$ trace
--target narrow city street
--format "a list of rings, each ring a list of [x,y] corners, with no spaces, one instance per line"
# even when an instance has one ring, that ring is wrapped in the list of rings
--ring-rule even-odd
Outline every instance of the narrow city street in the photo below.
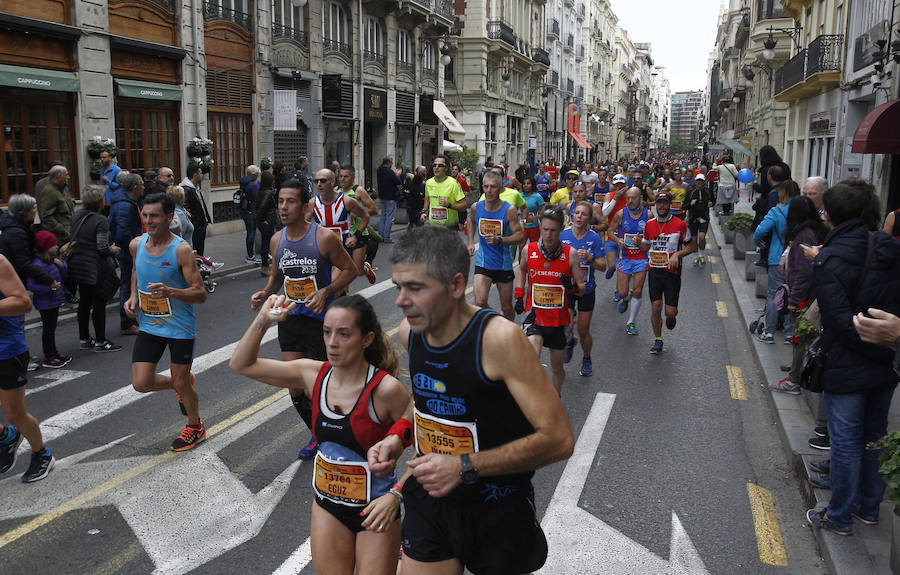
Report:
[[[248,306],[249,294],[262,286],[258,272],[251,270],[220,279],[218,289],[198,310],[198,335],[194,366],[202,414],[210,439],[192,452],[172,453],[167,446],[183,424],[174,393],[137,394],[129,383],[132,340],[121,337],[122,352],[102,355],[79,351],[74,320],[63,320],[58,333],[59,349],[76,357],[66,368],[31,373],[27,401],[58,461],[54,472],[40,483],[25,485],[18,480],[27,462],[23,457],[0,482],[0,573],[135,574],[313,573],[309,544],[311,463],[295,459],[309,435],[284,393],[234,374],[226,364],[253,315]],[[541,573],[630,574],[826,573],[804,516],[805,506],[783,450],[743,318],[717,249],[711,249],[707,267],[685,267],[678,326],[665,334],[666,352],[650,356],[649,304],[638,315],[639,336],[629,336],[611,298],[612,284],[601,279],[594,319],[594,375],[585,379],[576,372],[582,356],[577,347],[561,394],[578,440],[573,458],[538,471],[534,479],[538,514],[550,543],[550,557]],[[389,245],[378,254],[379,284],[357,279],[351,288],[372,301],[386,330],[394,330],[401,319],[389,273]],[[266,333],[263,355],[278,357],[275,328]],[[40,328],[26,330],[31,349],[39,348]],[[114,310],[108,310],[110,325],[117,325]]]

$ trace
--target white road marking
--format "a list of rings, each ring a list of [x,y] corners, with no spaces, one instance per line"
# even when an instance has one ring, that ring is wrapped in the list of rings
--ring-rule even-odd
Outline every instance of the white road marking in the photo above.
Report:
[[[302,571],[311,561],[311,543],[310,538],[307,538],[304,543],[293,552],[278,569],[273,572],[273,575],[299,575]]]
[[[355,293],[367,299],[393,288],[395,284],[391,279],[385,280],[365,288]]]
[[[90,372],[85,371],[58,369],[56,370],[44,372],[33,376],[36,379],[48,380],[50,382],[36,387],[26,387],[26,396],[37,392],[46,390],[67,382],[89,374]]]
[[[50,417],[40,422],[41,430],[45,442],[50,442],[113,412],[139,400],[146,395],[135,392],[132,386],[128,384],[112,392]],[[197,375],[215,366],[228,360],[233,354],[238,342],[234,342],[193,359],[192,372]],[[264,335],[262,340],[263,344],[277,339],[277,328],[270,328]],[[22,442],[18,450],[19,455],[31,450],[27,442]],[[169,370],[165,370],[160,374],[169,375]]]
[[[614,394],[598,393],[576,443],[573,456],[569,459],[541,523],[549,543],[548,560],[540,573],[558,575],[583,574],[587,565],[592,573],[632,575],[641,574],[694,575],[709,574],[674,510],[672,514],[670,556],[668,561],[661,558],[583,509],[578,504],[590,471],[615,399]]]

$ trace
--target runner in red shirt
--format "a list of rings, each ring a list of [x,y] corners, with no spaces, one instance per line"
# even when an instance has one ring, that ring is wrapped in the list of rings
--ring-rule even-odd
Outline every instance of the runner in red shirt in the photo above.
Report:
[[[663,298],[665,298],[666,327],[671,331],[675,327],[681,283],[681,259],[696,250],[696,241],[690,235],[685,221],[674,216],[670,210],[672,195],[667,191],[662,191],[656,195],[656,207],[657,217],[648,221],[644,229],[642,248],[649,254],[649,293],[652,307],[651,312],[651,322],[655,337],[650,353],[659,355],[663,351],[662,328],[662,318]]]

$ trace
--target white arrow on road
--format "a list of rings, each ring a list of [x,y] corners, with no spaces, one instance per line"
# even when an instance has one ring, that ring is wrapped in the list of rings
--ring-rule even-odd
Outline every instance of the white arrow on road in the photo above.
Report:
[[[33,376],[37,379],[41,379],[48,380],[48,383],[36,387],[28,386],[26,389],[26,396],[31,394],[49,389],[78,378],[88,374],[91,372],[74,370],[58,369]]]
[[[97,496],[85,502],[81,507],[116,506],[155,565],[154,575],[185,573],[256,537],[288,489],[302,462],[294,460],[266,487],[254,495],[216,454],[234,441],[259,428],[291,405],[285,401],[275,401],[211,438],[193,450],[164,459],[141,474],[99,492]],[[126,441],[126,437],[109,444],[70,456],[59,461],[53,472],[42,482],[23,485],[16,476],[0,481],[0,520],[34,516],[48,512],[86,492],[159,456],[142,456],[113,459],[85,461],[114,445]],[[185,534],[189,535],[191,545],[185,545]]]
[[[549,553],[545,566],[539,573],[559,575],[594,573],[633,575],[643,574],[692,575],[709,574],[674,510],[672,514],[672,523],[669,561],[665,560],[581,508],[578,503],[590,471],[615,399],[614,394],[598,393],[575,446],[573,456],[569,459],[542,521],[542,526],[548,539]]]

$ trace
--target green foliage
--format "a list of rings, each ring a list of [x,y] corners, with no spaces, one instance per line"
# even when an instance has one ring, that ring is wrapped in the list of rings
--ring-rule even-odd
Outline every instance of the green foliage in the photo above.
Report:
[[[679,138],[675,138],[668,144],[668,153],[675,156],[682,155],[690,155],[696,153],[696,142],[685,140]]]
[[[798,317],[797,321],[793,327],[793,332],[792,341],[798,346],[800,354],[804,354],[815,339],[820,334],[820,330],[807,319],[806,312],[809,308],[807,305],[802,311]]]
[[[900,515],[900,431],[896,431],[875,443],[866,445],[866,450],[882,450],[880,456],[880,473],[886,482],[888,490],[888,497],[894,504],[894,512]]]
[[[477,150],[468,147],[464,145],[462,151],[456,152],[447,151],[445,154],[450,164],[457,163],[463,168],[470,172],[475,169],[480,158]]]
[[[745,213],[736,213],[730,216],[726,223],[726,228],[730,230],[746,230],[752,228],[753,217],[751,214]]]
[[[261,158],[259,164],[260,169],[264,171],[272,168],[273,162],[271,158],[266,156]]]

